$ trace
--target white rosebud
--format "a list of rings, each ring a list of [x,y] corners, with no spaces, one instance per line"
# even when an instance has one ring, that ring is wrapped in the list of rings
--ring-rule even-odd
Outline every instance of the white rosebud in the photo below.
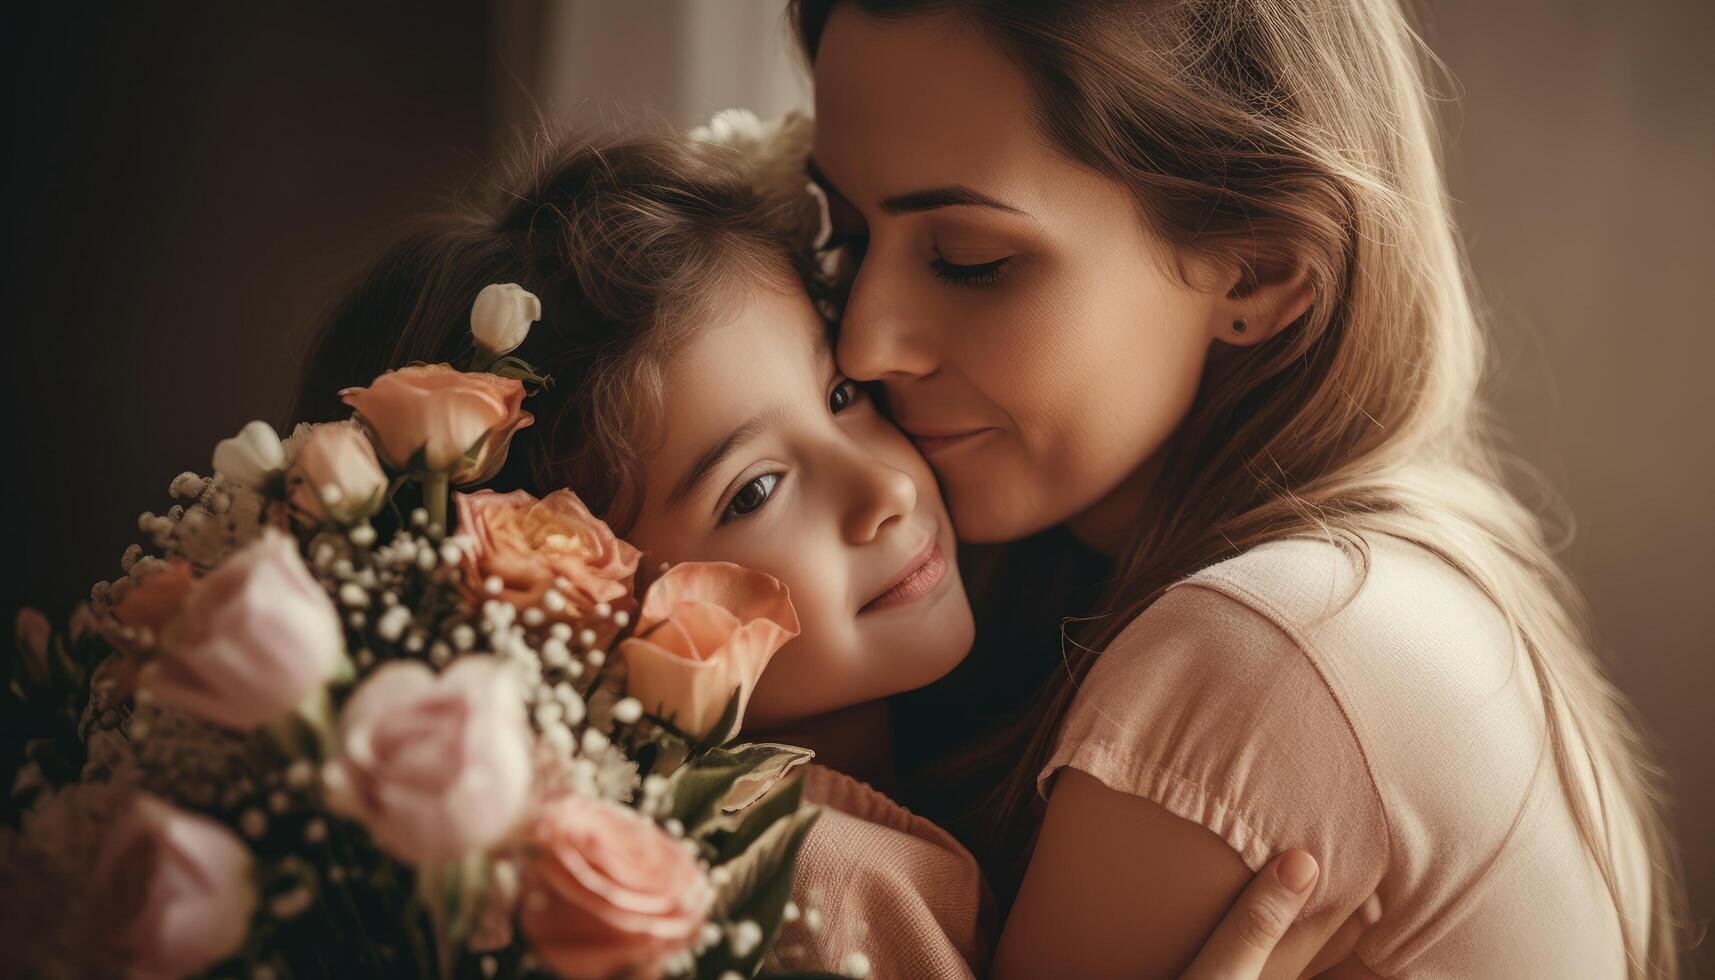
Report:
[[[276,431],[264,421],[251,421],[236,436],[222,440],[217,444],[213,456],[213,468],[230,483],[244,486],[261,487],[273,476],[283,471],[286,465],[285,451]]]
[[[497,356],[508,354],[522,344],[527,337],[533,323],[541,319],[541,304],[536,296],[513,282],[485,286],[479,293],[473,305],[471,315],[471,331],[479,348]]]

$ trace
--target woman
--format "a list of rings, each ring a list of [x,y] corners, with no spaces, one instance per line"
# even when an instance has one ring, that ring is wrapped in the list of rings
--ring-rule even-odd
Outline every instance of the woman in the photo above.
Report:
[[[791,12],[815,71],[818,128],[811,172],[832,197],[836,228],[859,257],[837,343],[841,371],[876,386],[936,471],[963,542],[1028,542],[1000,553],[997,580],[1009,581],[1079,548],[1108,585],[1072,637],[1064,671],[1035,670],[1042,690],[984,757],[1011,763],[1006,786],[970,838],[1013,903],[993,965],[996,975],[1172,976],[1256,867],[1285,846],[1305,847],[1328,865],[1303,914],[1306,927],[1326,929],[1365,909],[1374,921],[1335,976],[1675,976],[1678,884],[1649,765],[1619,695],[1596,669],[1567,580],[1548,554],[1536,519],[1501,487],[1475,399],[1483,349],[1447,207],[1415,38],[1390,0],[1052,3],[890,0],[797,0]]]

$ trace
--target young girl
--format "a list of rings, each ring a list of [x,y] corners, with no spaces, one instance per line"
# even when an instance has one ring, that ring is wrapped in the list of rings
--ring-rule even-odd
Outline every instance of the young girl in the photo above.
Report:
[[[1022,542],[1029,561],[1002,553],[998,579],[1026,581],[1057,566],[1043,554],[1079,550],[1110,583],[1083,621],[1068,642],[1009,659],[983,651],[964,668],[975,682],[931,704],[956,728],[982,715],[957,710],[1014,675],[1039,681],[1040,697],[984,756],[1013,771],[997,808],[954,799],[942,813],[971,812],[971,839],[1014,903],[996,957],[998,976],[1171,974],[1264,856],[1292,844],[1330,858],[1306,918],[1330,923],[1366,906],[1379,914],[1339,976],[1600,977],[1676,976],[1676,873],[1650,768],[1622,702],[1593,659],[1568,582],[1549,555],[1536,518],[1502,487],[1475,397],[1483,347],[1450,219],[1416,39],[1393,0],[1078,0],[794,0],[793,15],[816,75],[815,168],[861,261],[847,296],[836,349],[846,375],[882,386],[889,410],[934,466],[963,541]],[[971,769],[969,757],[924,772]]]
[[[643,138],[606,143],[545,145],[541,159],[502,189],[498,209],[447,219],[392,249],[340,306],[310,360],[297,417],[333,417],[339,409],[314,400],[411,361],[453,361],[464,354],[472,299],[489,282],[517,282],[538,296],[543,314],[518,353],[555,381],[530,404],[539,421],[529,435],[516,439],[496,489],[570,487],[652,561],[726,560],[767,572],[788,585],[802,633],[776,655],[749,702],[745,727],[767,729],[813,719],[835,756],[884,774],[885,696],[933,682],[965,656],[972,643],[972,617],[954,560],[953,527],[927,465],[910,443],[834,365],[826,325],[805,285],[815,282],[801,238],[809,196],[770,204],[752,191],[748,169],[736,154],[673,140]],[[986,958],[981,881],[974,863],[951,838],[847,777],[812,766],[807,795],[831,807],[804,852],[826,889],[827,928],[803,938],[831,968],[842,951],[864,952],[877,976],[966,976]],[[1199,967],[1235,977],[1259,975],[1259,955],[1282,936],[1246,933],[1247,923],[1289,921],[1299,900],[1270,870],[1211,941]],[[1300,967],[1316,952],[1302,932],[1282,953]]]

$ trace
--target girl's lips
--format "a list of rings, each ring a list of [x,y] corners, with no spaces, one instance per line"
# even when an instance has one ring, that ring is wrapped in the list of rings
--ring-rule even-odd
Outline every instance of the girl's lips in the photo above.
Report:
[[[930,593],[945,577],[947,567],[937,536],[930,539],[928,549],[913,559],[891,587],[866,604],[859,611],[859,615],[911,603]]]

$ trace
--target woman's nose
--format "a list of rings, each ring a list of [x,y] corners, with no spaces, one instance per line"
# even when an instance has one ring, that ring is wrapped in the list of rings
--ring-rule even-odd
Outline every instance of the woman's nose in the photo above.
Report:
[[[878,257],[872,249],[858,273],[847,301],[837,334],[836,359],[842,373],[856,381],[883,382],[926,376],[936,369],[935,353],[913,310],[914,303],[897,288],[889,287],[899,279],[886,275],[883,257]]]
[[[903,520],[913,512],[916,502],[916,486],[910,475],[872,456],[866,456],[856,461],[847,475],[847,500],[842,520],[844,537],[850,544],[864,544],[874,540],[890,522]]]

